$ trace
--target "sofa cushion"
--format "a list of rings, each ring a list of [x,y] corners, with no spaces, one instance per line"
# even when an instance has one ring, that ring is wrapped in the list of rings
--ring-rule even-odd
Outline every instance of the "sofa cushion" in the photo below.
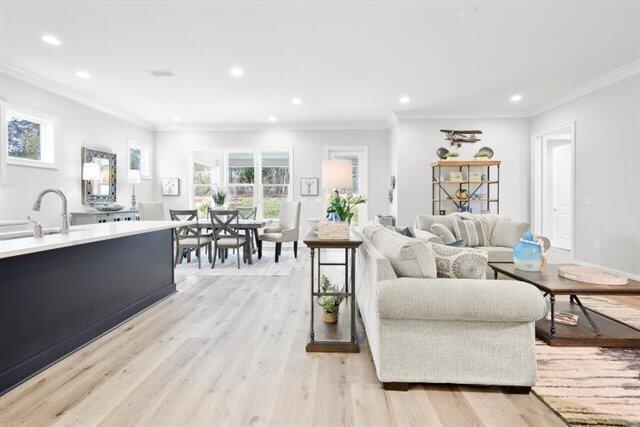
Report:
[[[485,251],[488,255],[488,262],[513,262],[513,248],[509,247],[480,246],[474,249]]]
[[[426,231],[431,231],[431,226],[436,223],[442,224],[448,228],[455,236],[456,232],[456,217],[452,215],[434,215],[420,214],[415,217],[414,224],[415,228]]]
[[[530,224],[523,222],[509,222],[499,221],[496,225],[494,230],[490,238],[490,246],[509,247],[513,247],[518,240],[529,230]]]
[[[474,249],[445,246],[446,245],[430,244],[435,256],[437,272],[438,277],[443,277],[465,279],[486,279],[486,268],[488,260],[488,253]]]
[[[368,225],[364,230],[366,238],[368,233],[372,237],[368,238],[378,251],[382,253],[391,263],[395,272],[398,277],[435,278],[437,274],[435,259],[432,249],[430,245],[418,239],[406,237],[388,229],[384,228],[371,232]]]
[[[434,223],[436,224],[431,225],[431,232],[440,238],[445,245],[448,245],[455,242],[456,238],[450,229],[444,225],[439,223]]]
[[[459,234],[456,235],[457,239],[465,241],[465,246],[471,247],[487,245],[489,241],[487,228],[485,224],[482,220],[473,218],[475,219],[457,219],[457,230]]]
[[[441,238],[438,236],[429,231],[419,230],[421,229],[414,228],[413,231],[415,235],[415,239],[416,238],[424,242],[431,243],[444,244]]]
[[[386,227],[376,223],[370,223],[364,227],[362,233],[367,240],[372,240],[373,235],[379,231],[386,229],[384,228]]]

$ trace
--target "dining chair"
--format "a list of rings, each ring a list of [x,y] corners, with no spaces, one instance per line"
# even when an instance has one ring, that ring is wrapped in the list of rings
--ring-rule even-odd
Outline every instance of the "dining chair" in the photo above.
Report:
[[[247,208],[236,208],[239,212],[240,219],[249,220],[255,220],[257,216],[257,207]],[[250,233],[252,237],[250,240],[250,248],[252,252],[253,252],[257,243],[258,237],[258,229],[250,229]],[[255,244],[254,242],[255,239]]]
[[[189,226],[184,226],[178,227],[173,230],[175,239],[176,249],[174,267],[177,265],[178,261],[182,262],[182,257],[183,251],[187,250],[187,258],[190,263],[190,252],[195,249],[198,259],[198,268],[201,268],[201,248],[205,246],[208,250],[208,256],[210,263],[212,258],[212,252],[211,248],[212,242],[212,238],[210,234],[204,234],[200,232],[200,227],[198,227],[198,214],[197,210],[170,210],[170,218],[174,221],[190,221],[195,220],[197,224],[195,227]]]
[[[141,221],[158,220],[165,220],[165,209],[164,202],[150,201],[139,201],[138,204],[139,218]]]
[[[276,247],[275,258],[276,264],[279,260],[283,242],[293,242],[294,253],[294,257],[297,258],[297,252],[299,235],[300,215],[300,201],[292,202],[282,201],[280,209],[278,225],[266,226],[263,233],[260,237],[261,241],[275,242]]]
[[[214,254],[218,254],[218,250],[222,250],[222,256],[226,258],[226,249],[236,249],[238,269],[240,267],[240,248],[244,248],[243,255],[245,262],[246,260],[249,242],[246,241],[245,237],[241,236],[238,229],[239,219],[239,210],[221,210],[209,209],[209,215],[213,231],[212,237],[213,239],[213,250]],[[216,256],[214,255],[211,268],[215,267]]]

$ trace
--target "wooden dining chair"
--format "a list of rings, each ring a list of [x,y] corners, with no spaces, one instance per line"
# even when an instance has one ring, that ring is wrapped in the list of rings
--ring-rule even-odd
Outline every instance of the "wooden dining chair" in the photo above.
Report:
[[[212,237],[213,239],[213,250],[215,255],[221,249],[225,258],[226,249],[236,249],[238,269],[240,267],[240,248],[244,248],[243,256],[246,261],[248,247],[248,243],[243,235],[242,237],[238,229],[239,219],[239,214],[238,210],[219,210],[209,209],[209,215],[213,231]],[[211,268],[215,267],[216,256],[214,255]]]
[[[247,208],[237,208],[240,218],[246,220],[255,220],[257,216],[257,207]],[[253,252],[258,240],[258,229],[251,229],[250,233],[252,237],[250,240],[250,248],[252,252]],[[255,244],[254,242],[255,239]]]
[[[195,249],[198,260],[198,268],[201,269],[201,249],[205,246],[208,250],[208,256],[210,263],[212,259],[212,252],[211,247],[213,239],[210,234],[204,234],[200,232],[200,227],[182,226],[173,229],[175,239],[176,251],[174,263],[174,267],[177,265],[178,261],[182,262],[183,251],[187,251],[187,258],[190,263],[190,252]],[[174,221],[190,221],[195,220],[198,224],[198,219],[197,210],[170,210],[170,218]]]

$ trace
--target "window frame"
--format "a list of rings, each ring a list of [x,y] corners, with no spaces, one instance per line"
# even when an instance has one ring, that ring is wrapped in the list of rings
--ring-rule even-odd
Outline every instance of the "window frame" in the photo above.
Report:
[[[59,142],[60,128],[60,120],[56,117],[18,105],[6,102],[2,102],[0,110],[0,123],[2,162],[7,165],[33,167],[47,169],[59,169],[60,155],[60,146]],[[10,112],[27,117],[45,125],[45,135],[50,134],[45,142],[54,145],[50,149],[53,157],[53,161],[45,161],[41,160],[25,159],[9,156],[8,149],[8,127],[7,116]],[[43,141],[41,139],[41,148]]]
[[[140,175],[141,179],[151,180],[153,176],[152,167],[152,158],[153,154],[151,145],[139,142],[133,139],[128,139],[127,164],[128,170],[131,170],[131,150],[135,149],[139,150],[141,154],[140,161]],[[143,173],[143,164],[146,164],[147,173]]]
[[[218,149],[209,149],[205,148],[201,149],[193,148],[188,150],[188,164],[189,178],[186,183],[187,189],[188,201],[190,209],[196,209],[194,197],[195,196],[194,171],[194,163],[198,161],[194,157],[194,153],[201,152],[206,152],[215,154],[219,162],[218,169],[219,169],[218,176],[219,187],[223,188],[223,182],[221,174],[223,170],[223,160]]]

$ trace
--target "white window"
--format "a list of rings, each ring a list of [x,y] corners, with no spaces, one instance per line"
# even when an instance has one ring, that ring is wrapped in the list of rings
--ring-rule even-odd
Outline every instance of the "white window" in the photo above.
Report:
[[[198,210],[199,217],[204,218],[208,218],[208,209],[213,206],[212,196],[213,190],[219,188],[220,180],[220,163],[218,151],[197,151],[191,151],[191,191],[192,207]]]
[[[57,119],[49,116],[12,105],[7,105],[3,110],[3,119],[2,128],[4,133],[3,139],[7,164],[52,168],[57,168],[57,152],[56,135]]]
[[[229,194],[229,207],[257,207],[258,216],[262,218],[278,218],[282,200],[291,201],[292,163],[292,148],[268,148],[270,149],[256,150],[226,151],[225,183]]]
[[[129,170],[139,170],[141,178],[146,179],[151,179],[151,148],[147,145],[139,143],[133,140],[129,140]]]

